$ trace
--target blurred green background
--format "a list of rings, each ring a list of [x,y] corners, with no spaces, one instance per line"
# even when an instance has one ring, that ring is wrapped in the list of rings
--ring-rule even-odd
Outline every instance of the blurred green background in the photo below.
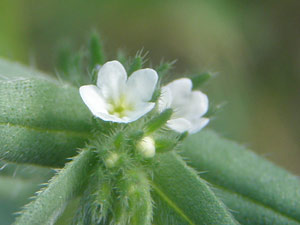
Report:
[[[113,59],[114,54],[119,48],[124,49],[132,56],[143,47],[148,52],[153,63],[159,63],[161,59],[170,60],[177,59],[174,76],[191,74],[196,71],[209,71],[216,74],[215,78],[203,87],[212,103],[224,105],[215,116],[209,126],[215,129],[224,136],[236,140],[296,174],[300,175],[300,42],[299,15],[300,0],[287,0],[259,1],[255,0],[199,1],[162,1],[156,0],[150,1],[132,0],[128,1],[104,0],[95,1],[89,0],[53,0],[49,1],[37,0],[0,0],[0,56],[39,68],[50,73],[55,73],[55,59],[58,47],[70,39],[74,49],[80,49],[87,39],[92,30],[100,31],[109,59]],[[17,204],[12,207],[2,204],[1,218],[9,218],[6,220],[2,219],[0,224],[8,224],[12,218],[8,215],[15,210],[16,205],[21,206],[25,200],[18,198],[20,192],[16,191]],[[10,186],[0,185],[2,189],[10,190]],[[31,196],[32,188],[28,183],[28,188]],[[4,194],[1,198],[9,197]]]

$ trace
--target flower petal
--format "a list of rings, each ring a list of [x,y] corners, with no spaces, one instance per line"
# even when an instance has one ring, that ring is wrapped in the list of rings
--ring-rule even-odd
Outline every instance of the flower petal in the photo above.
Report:
[[[121,118],[115,115],[113,115],[106,113],[98,113],[97,116],[98,117],[105,121],[115,122],[120,123],[129,123],[135,121],[153,109],[155,105],[155,103],[141,103],[139,106],[135,111],[130,112],[129,111],[127,116]]]
[[[209,105],[207,96],[203,93],[199,91],[193,91],[190,96],[188,101],[187,101],[185,105],[180,111],[181,116],[189,120],[191,120],[195,118],[198,118],[202,116],[206,113],[208,109],[208,105]]]
[[[170,88],[173,100],[172,102],[172,106],[175,108],[179,106],[180,107],[184,106],[186,104],[190,97],[192,87],[192,83],[190,79],[186,78],[181,78],[183,79],[177,79],[166,85],[166,87]]]
[[[98,113],[107,113],[107,105],[104,98],[103,97],[100,90],[97,86],[93,85],[84,85],[86,86],[81,86],[79,90],[81,97],[92,113],[93,113],[96,117]]]
[[[138,98],[142,101],[146,102],[151,100],[154,91],[157,83],[158,77],[158,76],[155,70],[151,69],[143,69],[135,71],[128,79],[127,84],[127,93],[129,97],[133,101],[137,101]]]
[[[118,117],[118,116],[107,113],[97,113],[97,115],[96,116],[101,119],[105,121],[111,122],[122,123],[127,123],[126,118],[125,119],[121,118]]]
[[[182,133],[189,130],[190,128],[191,130],[192,125],[190,121],[189,121],[184,118],[175,118],[177,119],[172,119],[168,121],[167,122],[167,126],[171,129],[176,131],[180,133]]]
[[[120,99],[119,98],[121,94],[122,96],[125,86],[125,85],[127,78],[127,74],[123,66],[120,62],[116,61],[112,61],[105,63],[100,69],[98,73],[97,85],[100,89],[104,98],[110,98],[114,100]]]
[[[127,123],[132,122],[138,119],[153,109],[155,105],[155,103],[147,102],[142,102],[137,105],[135,110],[129,113],[128,114]]]
[[[194,119],[196,120],[191,121],[192,127],[188,130],[190,134],[193,134],[199,131],[209,123],[209,119],[207,118],[201,117],[203,118]]]
[[[162,87],[161,92],[161,94],[158,101],[158,110],[161,112],[168,108],[171,108],[171,104],[173,99],[172,96],[172,94],[170,88],[165,86],[166,87]]]

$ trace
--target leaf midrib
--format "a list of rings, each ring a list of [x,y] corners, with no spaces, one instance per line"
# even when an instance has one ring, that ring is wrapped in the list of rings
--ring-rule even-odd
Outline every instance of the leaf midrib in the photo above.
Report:
[[[83,138],[87,139],[91,137],[91,133],[87,132],[82,132],[69,130],[59,129],[50,129],[39,127],[29,126],[17,124],[15,124],[7,122],[0,122],[0,126],[2,125],[11,127],[15,127],[27,129],[39,132],[50,133],[57,133],[55,134],[63,133],[68,136]]]
[[[196,225],[184,212],[181,208],[176,205],[158,186],[152,180],[151,184],[153,188],[160,197],[172,208],[173,208],[175,212],[176,212],[185,220],[190,224],[192,225]]]
[[[237,192],[233,191],[222,186],[216,184],[210,181],[208,181],[210,184],[219,189],[230,193],[235,194],[243,198],[248,201],[267,209],[281,216],[297,223],[300,223],[300,221],[273,208],[247,196]],[[185,220],[190,224],[192,225],[196,225],[184,212],[181,208],[176,205],[156,184],[152,180],[152,186],[153,188],[159,196]]]
[[[293,217],[277,210],[278,209],[275,209],[270,206],[263,203],[243,194],[229,189],[223,186],[218,185],[213,182],[211,182],[208,178],[207,180],[208,182],[216,188],[217,188],[224,191],[224,192],[228,192],[234,194],[235,194],[253,203],[269,210],[275,213],[292,221],[296,222],[300,224],[300,221]]]

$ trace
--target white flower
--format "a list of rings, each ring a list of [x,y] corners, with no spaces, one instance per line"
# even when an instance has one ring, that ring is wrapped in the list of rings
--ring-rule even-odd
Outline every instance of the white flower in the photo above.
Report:
[[[127,80],[127,74],[122,64],[117,61],[111,61],[104,64],[100,69],[98,73],[97,86],[93,85],[80,86],[80,94],[84,102],[93,114],[95,116],[105,121],[110,121],[120,123],[128,123],[138,119],[153,109],[155,103],[149,102],[151,100],[158,78],[157,72],[152,69],[143,69],[135,71]]]
[[[208,110],[208,100],[207,96],[203,93],[199,91],[192,91],[192,83],[190,79],[186,78],[182,78],[174,81],[168,84],[162,88],[162,92],[159,101],[159,111],[162,111],[168,108],[173,108],[173,113],[171,119],[167,121],[167,125],[169,128],[181,133],[187,131],[190,133],[196,133],[209,123],[209,119],[202,117]]]

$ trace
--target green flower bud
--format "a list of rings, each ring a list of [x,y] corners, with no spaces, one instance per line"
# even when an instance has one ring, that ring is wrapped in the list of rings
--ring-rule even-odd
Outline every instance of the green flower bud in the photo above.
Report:
[[[119,155],[118,154],[114,152],[110,152],[108,155],[108,156],[105,161],[105,165],[109,168],[111,168],[115,167],[115,166],[119,159]]]
[[[137,145],[137,149],[141,155],[145,158],[150,158],[154,157],[155,153],[155,142],[152,137],[148,136],[146,136],[139,141]]]

